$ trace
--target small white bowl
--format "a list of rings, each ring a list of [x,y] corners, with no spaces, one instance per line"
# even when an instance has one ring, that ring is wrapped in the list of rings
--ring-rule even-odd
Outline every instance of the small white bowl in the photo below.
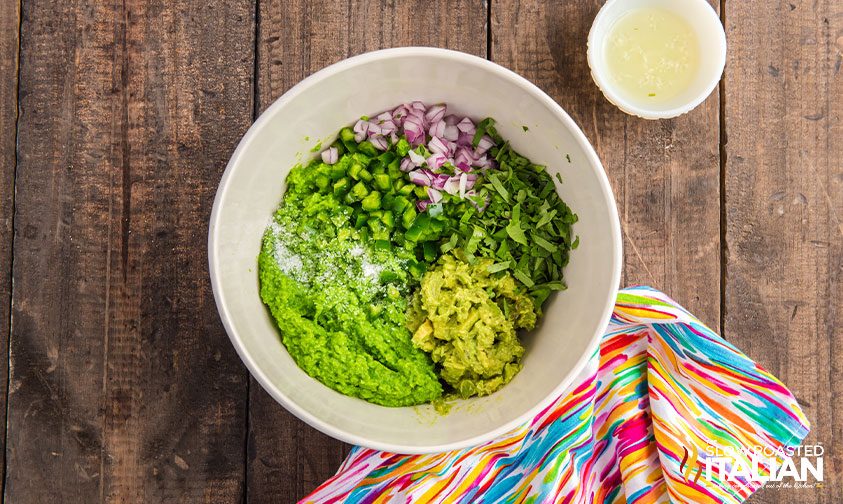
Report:
[[[569,386],[593,354],[614,306],[621,270],[621,233],[612,191],[600,161],[583,133],[556,102],[521,76],[484,59],[458,52],[429,48],[399,48],[363,54],[325,68],[293,87],[266,110],[245,134],[229,162],[218,189],[210,222],[208,250],[211,282],[220,316],[235,348],[257,381],[283,406],[313,427],[349,443],[400,453],[425,453],[456,449],[484,442],[507,432],[533,416]],[[318,154],[309,152],[313,144],[329,145],[339,129],[363,114],[372,114],[416,98],[428,103],[446,102],[454,113],[480,118],[491,116],[498,120],[497,129],[516,149],[565,179],[556,190],[580,217],[573,230],[582,238],[564,273],[570,289],[549,299],[542,325],[524,339],[526,350],[522,371],[506,386],[490,396],[458,402],[449,414],[439,417],[430,406],[395,408],[383,407],[336,392],[302,372],[285,349],[275,325],[259,296],[257,260],[263,233],[285,190],[285,178],[292,166]]]
[[[719,16],[706,0],[608,0],[599,11],[591,27],[588,38],[587,58],[593,80],[608,100],[626,113],[647,119],[658,119],[675,117],[690,111],[704,101],[717,85],[724,70],[726,59],[726,37]],[[607,67],[604,55],[604,47],[610,30],[618,19],[629,12],[645,7],[653,7],[665,9],[678,15],[685,19],[695,32],[700,45],[700,65],[695,78],[687,90],[671,100],[647,107],[629,101],[616,91],[616,87]]]

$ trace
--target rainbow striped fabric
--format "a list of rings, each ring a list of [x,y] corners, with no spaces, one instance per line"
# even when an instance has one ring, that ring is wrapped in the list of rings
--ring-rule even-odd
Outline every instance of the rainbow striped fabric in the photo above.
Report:
[[[416,456],[387,453],[356,447],[335,475],[302,501],[308,503],[403,503],[407,502],[506,503],[642,503],[666,502],[697,503],[740,503],[762,484],[737,468],[757,466],[763,475],[788,449],[799,444],[810,427],[792,394],[775,378],[662,293],[646,286],[620,291],[611,322],[595,356],[570,389],[526,425],[493,442],[461,451]],[[724,468],[711,467],[712,458],[726,453],[734,460]]]

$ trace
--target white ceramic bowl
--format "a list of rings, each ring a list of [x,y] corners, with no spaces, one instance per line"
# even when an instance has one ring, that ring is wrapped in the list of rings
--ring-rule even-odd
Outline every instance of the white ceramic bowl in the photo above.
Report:
[[[312,426],[345,442],[400,453],[428,453],[460,448],[490,440],[529,419],[567,387],[591,355],[610,316],[618,286],[621,267],[621,235],[613,194],[598,157],[577,125],[551,98],[521,76],[486,60],[458,52],[429,48],[400,48],[373,52],[351,58],[319,71],[292,88],[264,112],[244,136],[226,168],[216,195],[209,231],[209,257],[211,281],[220,316],[236,350],[255,378],[281,405]],[[557,191],[581,218],[573,229],[582,239],[564,274],[570,287],[550,300],[542,326],[527,337],[523,369],[505,388],[490,396],[459,402],[448,415],[438,416],[430,406],[395,408],[383,407],[337,393],[302,372],[283,347],[277,329],[259,297],[257,267],[261,236],[285,189],[285,177],[292,166],[317,154],[309,152],[318,139],[327,146],[341,127],[364,114],[372,114],[413,99],[429,103],[446,102],[451,110],[477,118],[492,116],[498,120],[498,130],[519,151],[564,177]]]
[[[725,32],[718,15],[706,0],[608,0],[599,11],[591,27],[588,38],[587,59],[593,79],[608,100],[626,113],[647,119],[658,119],[676,117],[692,110],[705,100],[717,85],[723,72],[726,60],[726,41]],[[609,31],[618,19],[631,11],[643,7],[655,7],[670,11],[686,20],[697,36],[700,46],[700,66],[691,84],[686,90],[669,101],[643,105],[626,99],[619,93],[607,68],[604,52]]]

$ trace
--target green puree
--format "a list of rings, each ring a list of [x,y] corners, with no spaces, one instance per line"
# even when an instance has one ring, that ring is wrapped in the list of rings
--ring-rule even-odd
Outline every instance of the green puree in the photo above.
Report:
[[[349,224],[353,210],[332,193],[322,194],[315,189],[327,165],[315,163],[307,167],[297,167],[290,173],[283,204],[274,215],[272,224],[264,235],[259,262],[260,294],[279,327],[283,343],[300,368],[319,381],[339,392],[385,406],[405,406],[427,403],[442,396],[443,391],[430,357],[411,343],[411,335],[405,327],[405,318],[412,281],[407,272],[413,253],[402,249],[388,250],[376,248]]]

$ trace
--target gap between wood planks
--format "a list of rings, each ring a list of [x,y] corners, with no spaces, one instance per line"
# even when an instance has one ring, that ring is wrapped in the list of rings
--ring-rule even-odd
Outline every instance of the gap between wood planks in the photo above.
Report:
[[[7,459],[5,455],[7,445],[9,421],[9,404],[8,400],[11,378],[11,335],[13,322],[12,309],[12,304],[14,288],[13,276],[14,256],[15,224],[15,203],[17,171],[19,163],[18,141],[19,137],[20,111],[20,68],[22,41],[22,21],[23,0],[19,0],[17,4],[17,47],[15,52],[14,71],[15,78],[13,99],[15,106],[14,135],[14,151],[12,173],[12,189],[10,209],[11,229],[9,247],[9,259],[7,279],[9,283],[9,296],[5,301],[8,314],[6,340],[6,356],[7,364],[6,381],[4,389],[5,405],[5,421],[3,427],[2,482],[0,486],[0,502],[5,502],[5,494],[7,467]]]
[[[259,103],[259,74],[260,29],[261,17],[260,12],[261,4],[261,0],[254,0],[254,7],[253,55],[252,88],[252,121],[254,122],[260,114]],[[249,442],[251,434],[251,419],[250,415],[251,409],[251,383],[252,381],[251,372],[247,370],[245,387],[246,389],[245,412],[244,416],[245,422],[243,445],[243,460],[244,472],[243,476],[244,480],[242,502],[247,504],[249,500]]]
[[[727,147],[728,138],[726,127],[726,113],[725,109],[726,103],[725,68],[718,85],[719,101],[719,187],[720,220],[719,224],[720,238],[720,295],[719,326],[718,331],[722,338],[726,339],[725,331],[726,313],[726,303],[727,261],[728,257],[727,245],[726,177]],[[725,31],[726,23],[726,6],[727,0],[720,0],[720,17]]]

